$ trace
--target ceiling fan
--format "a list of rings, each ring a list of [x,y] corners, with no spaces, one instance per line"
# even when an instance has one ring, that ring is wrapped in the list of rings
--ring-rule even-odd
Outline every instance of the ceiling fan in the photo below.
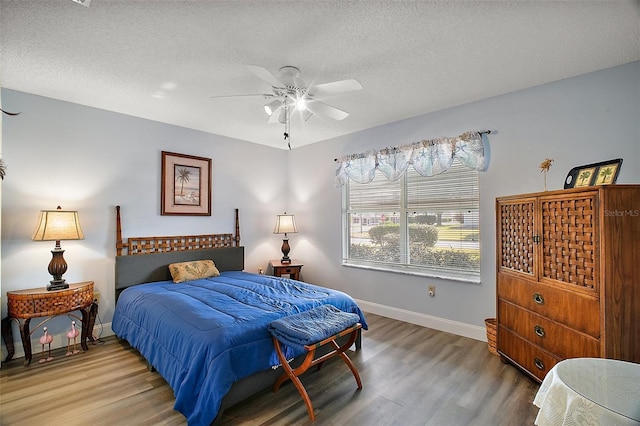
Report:
[[[92,0],[72,0],[72,1],[88,8],[90,5]]]
[[[314,115],[325,117],[336,120],[344,120],[349,113],[320,101],[326,98],[350,91],[361,90],[362,86],[357,80],[351,79],[319,84],[306,84],[300,76],[300,69],[294,66],[287,65],[280,68],[278,77],[265,68],[257,65],[247,65],[248,69],[259,78],[271,85],[272,93],[223,96],[215,96],[211,98],[246,97],[261,97],[270,101],[264,105],[264,112],[269,116],[268,123],[279,123],[287,125],[290,121],[291,115],[297,110],[305,121]]]

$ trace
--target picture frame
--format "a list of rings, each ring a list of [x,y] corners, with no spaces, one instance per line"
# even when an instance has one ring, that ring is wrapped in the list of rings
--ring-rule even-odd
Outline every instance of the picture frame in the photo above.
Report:
[[[211,216],[212,159],[207,158],[170,152],[162,151],[161,167],[162,171],[161,184],[161,215],[176,215]]]
[[[568,173],[564,183],[564,189],[584,187],[599,185],[604,185],[615,184],[623,161],[621,158],[611,160],[574,167]]]

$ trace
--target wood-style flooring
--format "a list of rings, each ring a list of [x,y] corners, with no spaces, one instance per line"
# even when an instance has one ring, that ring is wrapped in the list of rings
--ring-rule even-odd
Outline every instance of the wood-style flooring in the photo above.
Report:
[[[456,425],[532,425],[538,409],[531,404],[539,385],[513,367],[488,352],[486,343],[367,313],[370,330],[364,332],[362,351],[347,352],[360,372],[364,388],[358,392],[353,375],[339,358],[331,359],[319,371],[314,368],[301,377],[315,409],[316,425]],[[0,370],[0,425],[186,425],[186,418],[173,410],[174,399],[172,390],[158,374],[148,370],[144,359],[125,342],[110,336],[101,344],[89,345],[89,351],[66,358],[66,348],[53,351],[54,360],[40,365],[38,348],[34,348],[33,364],[24,368],[22,358],[3,364]],[[289,381],[275,394],[268,390],[227,410],[219,423],[225,425],[287,425],[310,424],[305,405],[293,385]]]

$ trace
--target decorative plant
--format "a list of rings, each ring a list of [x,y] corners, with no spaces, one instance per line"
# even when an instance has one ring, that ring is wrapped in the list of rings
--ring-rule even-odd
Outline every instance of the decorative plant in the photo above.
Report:
[[[14,113],[6,111],[0,108],[0,111],[5,114],[11,116],[15,116],[21,114],[19,113]]]
[[[547,188],[547,178],[546,180],[548,170],[549,170],[554,160],[552,159],[546,158],[540,165],[541,172],[544,173],[544,189],[546,192]]]
[[[1,158],[0,161],[0,179],[4,179],[6,172],[6,166],[3,160]],[[10,116],[16,116],[20,114],[19,112],[17,113],[9,112],[4,110],[0,108],[0,112]]]

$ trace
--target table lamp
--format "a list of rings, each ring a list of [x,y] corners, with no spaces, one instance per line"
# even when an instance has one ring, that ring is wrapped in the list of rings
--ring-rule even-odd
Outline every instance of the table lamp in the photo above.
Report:
[[[276,225],[274,230],[274,234],[284,234],[282,249],[283,256],[280,263],[284,264],[291,263],[291,260],[288,255],[290,251],[290,247],[288,241],[287,233],[298,233],[295,223],[294,215],[289,215],[285,213],[281,215],[277,215],[277,220]]]
[[[81,228],[77,211],[70,211],[62,210],[59,205],[56,210],[41,210],[38,222],[37,228],[32,238],[35,241],[55,241],[55,248],[51,251],[52,258],[48,266],[48,272],[52,275],[53,279],[47,287],[48,291],[69,288],[69,284],[61,277],[67,271],[67,264],[63,256],[64,250],[61,249],[60,240],[76,240],[85,239]]]

